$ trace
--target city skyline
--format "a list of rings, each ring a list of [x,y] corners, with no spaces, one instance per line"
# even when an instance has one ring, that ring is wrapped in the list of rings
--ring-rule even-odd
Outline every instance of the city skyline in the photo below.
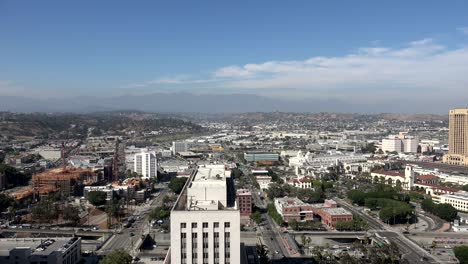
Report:
[[[228,97],[232,94],[255,95],[292,104],[309,100],[330,101],[362,106],[354,112],[412,112],[411,109],[399,109],[386,104],[397,102],[414,105],[414,112],[446,113],[449,108],[462,107],[468,96],[464,91],[468,85],[467,69],[468,51],[468,20],[463,13],[467,5],[461,1],[448,5],[434,2],[423,2],[380,4],[364,1],[352,4],[314,3],[300,2],[293,6],[276,3],[238,3],[230,5],[212,2],[167,4],[144,2],[134,5],[113,2],[64,4],[57,1],[23,4],[7,1],[0,5],[0,28],[4,41],[0,42],[0,97],[15,96],[37,99],[70,98],[85,96],[109,97],[135,95],[187,93],[197,95],[219,95]],[[290,109],[278,107],[280,111],[320,111],[312,108]],[[423,111],[424,107],[431,104],[437,107]],[[331,110],[343,112],[340,107]]]

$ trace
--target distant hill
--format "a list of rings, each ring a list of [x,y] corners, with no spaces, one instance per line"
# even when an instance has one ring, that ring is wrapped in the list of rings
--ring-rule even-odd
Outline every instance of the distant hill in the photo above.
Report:
[[[0,134],[3,136],[24,136],[48,138],[80,138],[88,136],[86,135],[98,136],[105,132],[111,133],[115,135],[122,135],[129,131],[143,132],[156,131],[160,131],[164,134],[183,132],[198,132],[204,130],[201,126],[184,120],[147,113],[142,113],[130,111],[126,112],[101,113],[85,114],[56,114],[34,113],[27,114],[21,113],[0,112]]]
[[[144,95],[129,95],[102,97],[74,97],[58,99],[36,99],[14,96],[0,96],[0,111],[27,112],[43,112],[47,113],[64,112],[84,113],[110,111],[129,109],[136,111],[153,112],[163,112],[182,113],[186,112],[209,113],[237,113],[260,112],[309,112],[318,113],[323,112],[346,113],[428,113],[445,114],[449,110],[440,104],[416,107],[412,101],[395,103],[391,101],[383,103],[376,103],[371,101],[363,103],[333,99],[296,99],[272,98],[263,96],[247,94],[196,94],[183,92],[178,93],[156,93]]]

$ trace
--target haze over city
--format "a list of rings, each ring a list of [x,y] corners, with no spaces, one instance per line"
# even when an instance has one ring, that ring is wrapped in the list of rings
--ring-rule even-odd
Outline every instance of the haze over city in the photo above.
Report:
[[[190,2],[160,2],[142,1],[136,4],[119,1],[81,1],[73,4],[60,1],[30,2],[2,1],[0,5],[0,80],[1,110],[36,111],[93,111],[123,108],[150,111],[209,112],[203,105],[212,100],[228,102],[232,93],[246,105],[244,110],[229,106],[225,110],[217,108],[210,110],[218,112],[273,111],[321,111],[377,113],[381,112],[430,113],[444,114],[452,106],[465,106],[468,96],[465,89],[468,85],[468,22],[466,1],[452,1],[449,5],[434,1],[394,1],[386,3],[363,1],[340,3],[332,1],[322,2],[299,1],[292,5],[281,2],[251,2],[220,3],[216,1]],[[135,96],[136,102],[150,98],[156,103],[150,107],[144,107],[125,99],[127,95]],[[180,92],[188,99],[179,109],[169,106],[176,104]],[[59,98],[66,98],[74,104],[55,103]],[[259,96],[249,101],[249,95]],[[257,106],[256,101],[264,102]]]

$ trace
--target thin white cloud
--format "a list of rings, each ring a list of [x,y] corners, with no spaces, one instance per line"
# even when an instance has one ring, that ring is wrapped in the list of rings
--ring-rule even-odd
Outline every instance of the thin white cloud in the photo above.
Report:
[[[147,81],[128,84],[121,87],[119,87],[123,89],[144,88],[149,87],[153,87],[166,84],[167,85],[184,85],[188,84],[205,83],[215,82],[219,80],[213,79],[191,79],[189,76],[185,75],[179,75],[181,76],[171,77],[164,77]]]
[[[155,89],[164,85],[174,85],[181,89],[198,92],[205,88],[220,92],[245,92],[264,95],[281,94],[285,96],[304,98],[309,97],[332,98],[348,100],[393,100],[397,103],[398,98],[414,98],[414,100],[427,100],[448,99],[455,94],[468,100],[468,46],[462,46],[452,50],[432,39],[428,38],[407,43],[399,48],[392,48],[381,45],[377,46],[357,48],[355,52],[343,56],[331,57],[318,56],[300,60],[291,60],[283,61],[279,60],[256,63],[247,63],[243,65],[231,65],[215,69],[207,78],[192,78],[186,75],[181,75],[169,78],[161,78],[149,81],[128,85],[127,88],[136,88]]]
[[[468,27],[461,27],[457,29],[458,31],[466,35],[468,35]]]
[[[408,43],[405,47],[396,49],[387,47],[367,47],[361,48],[355,53],[339,57],[313,57],[308,59],[295,61],[269,61],[257,64],[250,63],[242,66],[233,65],[215,70],[213,74],[216,78],[222,72],[222,76],[229,79],[221,82],[220,87],[225,87],[257,90],[261,93],[265,93],[269,89],[283,88],[287,95],[289,88],[299,89],[303,95],[314,96],[330,96],[339,97],[344,99],[353,97],[358,98],[375,99],[380,98],[384,95],[393,94],[397,97],[406,95],[417,96],[421,98],[428,96],[445,96],[450,95],[445,91],[457,91],[468,97],[468,48],[464,47],[450,50],[431,39],[424,39]]]

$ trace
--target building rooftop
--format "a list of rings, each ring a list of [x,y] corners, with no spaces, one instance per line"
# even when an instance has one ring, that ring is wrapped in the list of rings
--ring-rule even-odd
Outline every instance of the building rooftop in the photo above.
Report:
[[[10,251],[16,248],[27,248],[31,249],[31,254],[40,255],[48,255],[56,251],[64,251],[72,244],[80,238],[24,238],[20,239],[16,238],[6,238],[4,239],[0,239],[0,255],[5,256],[9,255]]]
[[[173,210],[237,210],[237,206],[235,200],[236,193],[234,187],[233,179],[231,177],[231,171],[226,169],[225,165],[200,165],[197,170],[193,171],[189,178],[173,208]]]
[[[276,200],[280,205],[284,207],[292,206],[296,206],[311,205],[305,203],[301,200],[296,197],[285,197],[281,198],[275,198],[275,202]]]
[[[435,180],[439,179],[439,177],[434,175],[429,174],[427,175],[421,175],[417,176],[417,178],[415,179],[420,180]]]
[[[199,167],[197,172],[192,182],[194,183],[202,181],[204,182],[207,181],[224,181],[227,179],[226,178],[230,177],[230,171],[226,170],[225,166],[223,165],[204,165]]]
[[[331,215],[352,215],[352,213],[343,208],[339,207],[340,208],[323,208],[321,209]]]
[[[250,190],[246,189],[238,189],[236,193],[237,193],[237,196],[247,195],[251,195],[251,194]]]
[[[445,197],[448,198],[459,199],[463,200],[468,201],[468,192],[464,191],[459,191],[453,194],[448,194],[440,195]]]
[[[381,174],[393,177],[398,177],[405,178],[405,177],[404,173],[402,173],[391,171],[380,170],[373,173],[380,174]]]

